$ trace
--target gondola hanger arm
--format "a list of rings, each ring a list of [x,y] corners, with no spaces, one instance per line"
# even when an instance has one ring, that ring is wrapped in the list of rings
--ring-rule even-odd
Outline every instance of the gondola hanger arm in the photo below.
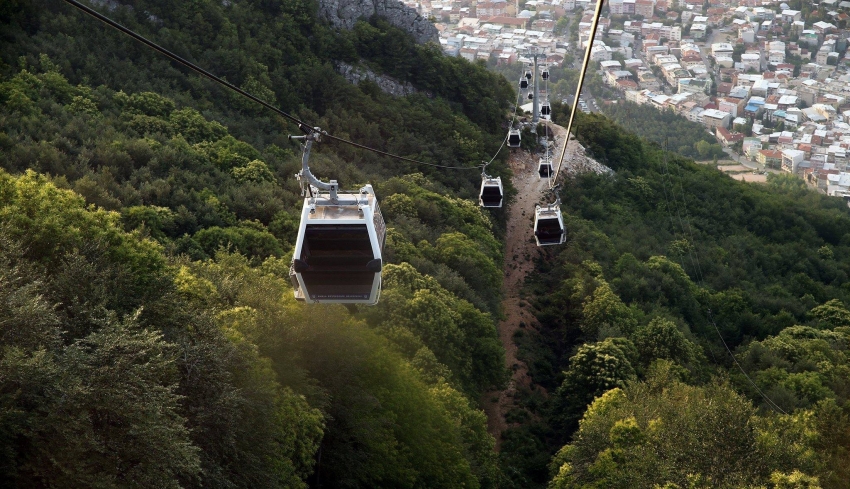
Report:
[[[309,167],[309,158],[313,142],[319,140],[321,134],[327,134],[316,126],[313,131],[304,135],[296,136],[289,135],[289,139],[304,140],[302,147],[302,168],[298,175],[299,181],[303,178],[307,180],[308,184],[319,189],[329,191],[330,199],[333,203],[338,203],[338,181],[332,180],[328,183],[319,180],[311,171]]]

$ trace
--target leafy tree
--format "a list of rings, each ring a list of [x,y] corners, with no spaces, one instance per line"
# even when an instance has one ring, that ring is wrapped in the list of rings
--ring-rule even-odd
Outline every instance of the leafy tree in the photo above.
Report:
[[[803,473],[812,468],[811,454],[791,446],[772,446],[773,439],[802,442],[802,432],[798,429],[778,432],[776,427],[760,423],[752,405],[724,383],[713,383],[703,387],[688,386],[670,376],[669,364],[652,373],[645,383],[635,383],[609,391],[592,404],[582,420],[573,442],[561,449],[551,465],[555,476],[549,487],[670,487],[730,487],[753,486],[766,483],[777,470],[787,473],[797,470]],[[782,477],[774,475],[777,484]]]
[[[833,330],[822,330],[801,326],[794,326],[783,330],[777,335],[746,346],[740,353],[743,363],[759,385],[786,410],[812,406],[824,399],[838,399],[842,402],[846,399],[848,391],[846,376],[849,370],[847,355],[850,339],[847,327],[840,327]]]
[[[658,317],[652,320],[648,325],[638,328],[633,338],[635,345],[639,352],[642,363],[648,365],[657,359],[668,360],[684,366],[690,366],[696,361],[700,352],[699,348],[685,337],[672,321]]]
[[[653,107],[621,100],[616,104],[603,104],[601,108],[607,117],[619,124],[630,129],[645,139],[663,145],[667,144],[670,148],[684,156],[693,157],[709,158],[714,154],[723,157],[722,149],[718,154],[711,145],[716,143],[716,139],[706,132],[703,125],[688,120],[684,117],[670,110],[660,111]],[[707,143],[708,148],[701,143]]]
[[[447,366],[452,378],[443,378],[475,399],[482,391],[502,382],[503,354],[500,350],[494,324],[488,315],[477,310],[468,302],[456,299],[430,277],[421,275],[410,264],[386,265],[383,278],[384,288],[379,306],[364,313],[370,323],[374,324],[398,345],[399,349],[412,359],[420,358],[424,355],[433,355],[436,360]],[[440,366],[430,365],[431,371]]]
[[[20,434],[16,446],[6,446],[6,453],[14,452],[17,460],[11,475],[16,484],[27,485],[42,483],[65,486],[136,487],[180,487],[179,481],[195,478],[200,470],[197,449],[190,441],[184,418],[179,413],[180,397],[176,394],[177,378],[173,357],[159,334],[140,329],[130,321],[118,322],[112,320],[102,329],[52,355],[43,350],[30,353],[14,349],[5,350],[2,364],[3,378],[7,379],[4,395],[7,415],[16,420],[12,427]]]
[[[591,296],[586,298],[582,310],[583,318],[582,329],[589,337],[594,337],[605,328],[628,335],[634,331],[635,321],[630,310],[614,293],[607,282],[602,280]]]
[[[850,312],[839,299],[833,299],[825,303],[812,309],[809,313],[810,317],[829,328],[834,328],[844,326],[850,326]]]
[[[637,360],[637,352],[631,342],[623,338],[607,338],[601,342],[582,345],[570,359],[570,367],[564,374],[564,381],[555,393],[555,407],[562,429],[570,429],[578,420],[588,405],[597,397],[611,389],[625,386],[627,381],[634,379],[636,375],[633,365]]]
[[[266,164],[259,160],[252,160],[242,167],[236,167],[230,170],[237,182],[259,182],[270,181],[272,182],[276,179]]]

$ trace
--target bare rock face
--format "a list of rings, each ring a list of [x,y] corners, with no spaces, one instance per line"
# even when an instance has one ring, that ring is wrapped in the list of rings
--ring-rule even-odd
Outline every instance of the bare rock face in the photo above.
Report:
[[[413,36],[417,43],[438,42],[439,38],[437,30],[433,24],[418,14],[415,9],[409,7],[396,0],[319,0],[319,9],[320,15],[331,23],[334,27],[347,29],[351,29],[358,20],[367,19],[374,15],[384,17],[392,25],[408,32]]]
[[[389,76],[377,74],[372,71],[362,67],[353,66],[347,63],[342,62],[338,62],[336,66],[336,71],[342,75],[350,82],[356,85],[365,80],[373,82],[384,92],[396,96],[404,96],[419,92],[411,83],[399,81]],[[428,97],[432,95],[429,93],[425,92]]]

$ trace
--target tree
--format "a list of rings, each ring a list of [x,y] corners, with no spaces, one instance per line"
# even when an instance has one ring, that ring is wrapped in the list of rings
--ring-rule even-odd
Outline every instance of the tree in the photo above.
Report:
[[[711,144],[706,141],[702,140],[695,143],[695,148],[701,158],[706,158],[710,155],[711,151]]]
[[[594,338],[603,330],[615,334],[623,334],[628,335],[632,333],[636,325],[635,321],[630,310],[613,291],[607,282],[601,280],[591,296],[585,299],[582,311],[583,319],[581,327],[583,332],[590,338]]]
[[[560,18],[557,22],[554,29],[554,34],[562,36],[566,33],[569,28],[570,24],[570,17],[566,15]]]
[[[161,334],[139,328],[132,319],[123,321],[105,320],[102,329],[66,347],[56,354],[39,351],[30,353],[19,350],[6,350],[0,368],[0,376],[7,380],[3,395],[8,416],[12,414],[18,434],[16,445],[6,445],[6,453],[13,452],[17,459],[10,476],[21,486],[43,483],[67,487],[81,486],[98,487],[181,487],[180,480],[193,480],[200,472],[198,449],[191,442],[185,419],[180,413],[180,397],[177,393],[177,371],[171,346],[162,341]],[[25,415],[13,415],[22,408]]]
[[[642,364],[647,366],[656,359],[662,359],[671,361],[683,366],[690,366],[697,358],[698,347],[688,340],[672,321],[657,316],[648,325],[638,328],[634,335],[634,343],[640,355]]]
[[[844,326],[850,326],[850,312],[839,299],[833,299],[823,304],[816,307],[809,311],[809,316],[821,323],[824,327],[833,328]]]
[[[743,364],[762,388],[767,390],[780,406],[787,410],[810,407],[825,399],[837,399],[843,402],[847,395],[848,382],[844,377],[850,370],[848,358],[848,330],[846,326],[823,330],[802,326],[793,326],[782,330],[779,334],[750,344],[740,352]]]
[[[578,350],[570,359],[569,369],[564,372],[564,380],[555,393],[555,410],[561,437],[570,433],[590,403],[597,397],[611,389],[625,386],[628,381],[634,379],[636,375],[633,364],[637,359],[637,351],[631,342],[623,338],[607,338],[601,342],[584,344]]]
[[[802,442],[804,436],[799,427],[783,429],[761,422],[752,405],[726,384],[717,382],[701,387],[688,386],[675,379],[669,364],[659,364],[657,369],[649,375],[646,382],[633,382],[622,388],[613,389],[594,401],[588,409],[572,442],[562,448],[553,460],[551,467],[555,476],[549,487],[556,488],[601,487],[749,487],[767,483],[772,472],[799,470],[810,474],[813,467],[812,454],[780,443]]]

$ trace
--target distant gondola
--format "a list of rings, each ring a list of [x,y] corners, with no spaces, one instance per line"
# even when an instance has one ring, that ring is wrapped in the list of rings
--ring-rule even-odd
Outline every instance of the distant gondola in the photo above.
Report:
[[[500,177],[490,177],[486,175],[482,175],[482,181],[479,196],[479,206],[487,208],[501,208],[502,206],[504,194],[503,193],[503,186]]]
[[[561,244],[565,242],[565,230],[559,203],[557,200],[556,203],[543,206],[536,206],[534,224],[534,235],[538,246],[557,245]]]
[[[511,128],[509,131],[507,142],[508,146],[513,148],[517,148],[521,146],[521,133],[519,129],[515,129]]]
[[[547,157],[543,157],[545,158],[540,158],[538,165],[538,173],[540,178],[551,178],[553,171],[551,160]]]

